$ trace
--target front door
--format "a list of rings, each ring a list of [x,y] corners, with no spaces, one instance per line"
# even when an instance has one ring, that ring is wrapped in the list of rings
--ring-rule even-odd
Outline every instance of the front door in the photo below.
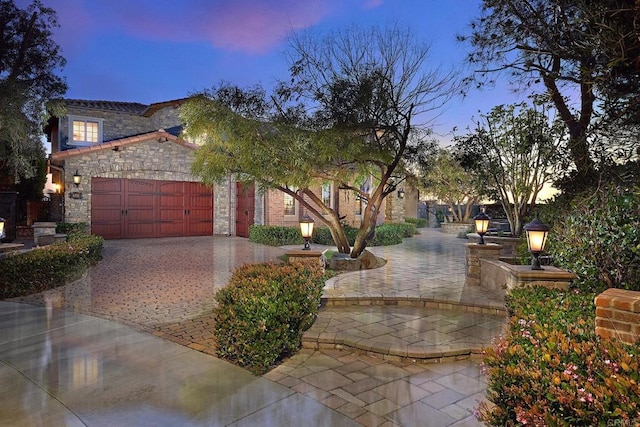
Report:
[[[236,184],[237,195],[236,214],[236,236],[243,237],[249,237],[249,227],[254,223],[255,205],[255,183],[245,184],[238,182]]]

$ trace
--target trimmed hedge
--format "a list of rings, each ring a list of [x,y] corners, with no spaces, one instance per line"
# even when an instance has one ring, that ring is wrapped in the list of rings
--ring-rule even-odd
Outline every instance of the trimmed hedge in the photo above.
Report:
[[[89,234],[89,228],[88,224],[84,222],[78,223],[56,223],[56,233],[61,233],[69,235],[76,234]]]
[[[303,240],[299,229],[294,227],[254,225],[256,224],[250,226],[249,233],[249,239],[251,242],[273,246],[278,246],[298,244],[302,244]]]
[[[416,225],[416,228],[423,228],[427,226],[427,219],[425,218],[418,218],[408,217],[404,219],[406,223],[411,223]]]
[[[302,335],[313,323],[317,314],[324,283],[324,274],[316,262],[310,263],[297,262],[292,264],[277,264],[271,263],[246,265],[235,270],[228,285],[216,293],[217,306],[214,310],[216,345],[216,355],[248,369],[258,375],[266,372],[278,361],[292,354],[300,348]]]
[[[104,240],[98,236],[78,234],[72,234],[66,242],[61,242],[15,255],[8,256],[0,260],[0,298],[10,298],[44,291],[66,283],[77,278],[82,275],[89,265],[93,265],[102,259],[102,249]]]
[[[520,425],[547,426],[608,425],[632,425],[640,419],[640,375],[638,357],[639,349],[613,341],[604,341],[595,335],[595,317],[594,294],[576,291],[568,292],[538,287],[513,290],[507,298],[507,305],[510,315],[509,328],[506,334],[496,340],[492,348],[485,350],[484,365],[489,378],[487,397],[496,406],[480,405],[479,419],[491,426]]]
[[[387,246],[402,243],[402,238],[411,237],[416,233],[416,228],[415,224],[407,223],[386,223],[376,227],[374,238],[369,242],[369,246]]]
[[[300,231],[297,227],[251,225],[249,233],[249,239],[251,242],[274,246],[279,246],[299,244],[303,243]],[[392,245],[401,243],[403,238],[407,237],[411,237],[416,234],[416,225],[412,223],[407,222],[403,223],[388,223],[377,226],[375,232],[375,237],[369,242],[368,246],[381,246]],[[330,230],[326,227],[316,227],[311,242],[317,244],[331,246],[335,244],[331,235]],[[358,229],[345,224],[344,229],[347,238],[350,245],[354,244]]]

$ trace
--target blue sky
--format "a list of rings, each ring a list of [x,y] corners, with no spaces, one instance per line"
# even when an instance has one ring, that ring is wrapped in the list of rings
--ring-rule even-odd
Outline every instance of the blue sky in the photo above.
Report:
[[[433,64],[461,69],[468,48],[455,40],[456,35],[468,31],[470,20],[479,14],[480,0],[42,0],[43,4],[56,9],[61,27],[54,37],[68,63],[61,72],[69,86],[66,98],[139,102],[147,104],[185,97],[224,80],[244,86],[260,83],[267,87],[289,75],[284,54],[287,34],[293,30],[342,28],[352,24],[365,25],[395,22],[414,31],[419,39],[431,44]],[[449,134],[454,125],[463,130],[478,111],[488,112],[493,106],[518,100],[505,84],[491,90],[471,93],[464,99],[453,99],[436,122],[436,132],[444,140],[450,140]]]

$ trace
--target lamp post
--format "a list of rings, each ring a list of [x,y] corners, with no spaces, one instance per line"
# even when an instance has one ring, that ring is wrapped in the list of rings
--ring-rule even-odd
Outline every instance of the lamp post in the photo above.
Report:
[[[397,193],[398,198],[400,199],[404,199],[405,197],[405,190],[403,189],[399,189]]]
[[[300,228],[302,236],[305,242],[303,250],[310,250],[309,241],[313,233],[314,223],[313,219],[306,215],[300,220]]]
[[[78,173],[78,170],[76,170],[73,176],[73,182],[76,187],[76,188],[80,186],[82,176]]]
[[[0,239],[2,239],[6,236],[5,227],[6,221],[4,218],[0,217]]]
[[[485,244],[484,240],[484,236],[487,232],[490,220],[490,219],[484,212],[480,212],[479,214],[474,217],[475,228],[476,232],[480,237],[479,243],[477,244],[483,245]]]
[[[524,226],[527,236],[528,249],[532,253],[533,257],[532,256],[531,270],[543,270],[540,264],[539,256],[544,250],[548,234],[550,230],[550,227],[539,219],[538,214],[536,214],[534,220]]]

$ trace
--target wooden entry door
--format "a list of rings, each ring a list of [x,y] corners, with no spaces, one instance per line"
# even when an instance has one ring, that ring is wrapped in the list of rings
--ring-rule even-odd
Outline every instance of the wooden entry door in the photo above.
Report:
[[[245,184],[238,182],[236,184],[237,195],[236,214],[236,236],[243,237],[249,237],[249,227],[254,224],[255,208],[255,183]]]
[[[107,239],[190,236],[213,235],[213,193],[212,188],[196,182],[162,181],[135,179],[103,178],[92,178],[91,230],[93,234],[100,235]]]

